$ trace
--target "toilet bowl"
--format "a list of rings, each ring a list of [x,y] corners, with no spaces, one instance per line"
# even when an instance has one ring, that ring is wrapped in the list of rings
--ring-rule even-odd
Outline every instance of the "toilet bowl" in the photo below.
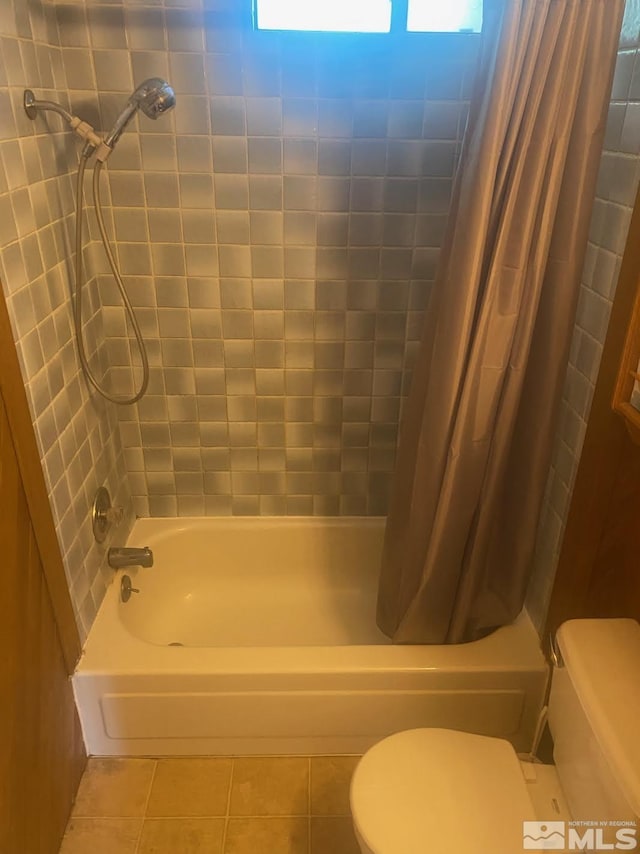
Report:
[[[561,657],[553,671],[548,720],[554,743],[554,765],[546,765],[534,760],[521,760],[508,740],[446,729],[424,728],[397,733],[378,743],[363,756],[354,773],[351,786],[351,809],[356,838],[363,854],[515,854],[526,849],[564,849],[568,842],[577,843],[569,847],[597,848],[599,842],[640,852],[630,823],[627,837],[615,837],[622,825],[601,826],[601,838],[585,825],[576,825],[581,844],[569,839],[570,821],[631,822],[640,820],[640,626],[633,620],[571,620],[558,630],[556,642]]]

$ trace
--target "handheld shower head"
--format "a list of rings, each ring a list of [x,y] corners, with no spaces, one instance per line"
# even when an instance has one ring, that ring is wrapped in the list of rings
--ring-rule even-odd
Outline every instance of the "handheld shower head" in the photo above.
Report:
[[[155,120],[163,113],[173,108],[176,103],[176,97],[174,91],[168,82],[160,78],[150,78],[139,85],[132,95],[130,100],[136,102],[144,114],[149,118]]]
[[[170,84],[161,78],[151,78],[146,80],[135,89],[124,108],[119,115],[113,127],[104,140],[105,145],[112,149],[139,108],[148,118],[154,120],[174,107],[176,103],[176,96]]]

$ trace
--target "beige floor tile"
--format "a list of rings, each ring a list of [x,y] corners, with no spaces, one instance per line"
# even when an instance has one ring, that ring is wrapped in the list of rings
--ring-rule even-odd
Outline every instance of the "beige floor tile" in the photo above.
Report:
[[[128,759],[90,758],[80,784],[73,812],[73,816],[83,816],[106,817],[111,816],[128,817],[143,816],[155,767],[155,759]]]
[[[309,760],[305,758],[293,757],[279,757],[275,758],[238,758],[234,762],[229,815],[237,816],[285,816],[308,815]]]
[[[360,849],[356,840],[351,819],[346,817],[311,818],[311,854],[360,854]]]
[[[308,818],[231,818],[228,823],[224,854],[308,854]]]
[[[183,817],[198,816],[221,816],[226,815],[232,760],[227,758],[186,758],[184,759],[162,759],[158,761],[147,809],[147,816]]]
[[[222,854],[225,824],[225,820],[222,818],[188,819],[145,819],[138,854]]]
[[[311,814],[319,816],[350,816],[349,793],[349,788],[352,775],[360,757],[342,756],[333,757],[312,757],[311,762]]]
[[[135,854],[143,819],[93,818],[72,818],[69,822],[60,850],[60,854]]]

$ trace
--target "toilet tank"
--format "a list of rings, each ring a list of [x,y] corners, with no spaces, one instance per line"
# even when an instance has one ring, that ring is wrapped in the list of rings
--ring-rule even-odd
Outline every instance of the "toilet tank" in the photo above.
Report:
[[[554,741],[554,759],[561,784],[574,820],[640,820],[640,625],[632,619],[569,620],[557,630],[555,645],[561,663],[554,667],[549,705],[549,725]]]

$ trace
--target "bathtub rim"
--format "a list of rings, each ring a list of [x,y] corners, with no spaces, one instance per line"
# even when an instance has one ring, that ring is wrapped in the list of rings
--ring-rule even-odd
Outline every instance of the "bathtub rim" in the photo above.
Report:
[[[373,672],[392,670],[396,671],[463,670],[480,666],[498,672],[547,667],[538,635],[525,609],[514,622],[477,641],[453,645],[402,645],[384,644],[329,646],[198,647],[194,646],[174,647],[153,644],[138,637],[129,630],[119,617],[119,592],[122,575],[127,574],[127,569],[115,571],[86,641],[75,674],[160,674],[169,672],[184,674],[307,673],[347,673],[355,670]],[[192,528],[275,528],[311,526],[315,528],[364,526],[377,529],[385,524],[385,517],[201,517],[137,518],[127,541],[128,545],[147,545],[140,538],[188,532]]]
[[[233,673],[294,673],[351,672],[354,668],[374,672],[382,670],[406,671],[429,670],[465,671],[478,666],[496,671],[528,670],[548,666],[541,650],[537,633],[525,609],[513,624],[499,629],[488,637],[465,644],[447,645],[390,645],[222,647],[174,647],[155,645],[137,638],[119,620],[117,612],[117,592],[121,570],[108,590],[75,671],[77,675],[86,673],[155,674],[174,672],[182,674]]]

